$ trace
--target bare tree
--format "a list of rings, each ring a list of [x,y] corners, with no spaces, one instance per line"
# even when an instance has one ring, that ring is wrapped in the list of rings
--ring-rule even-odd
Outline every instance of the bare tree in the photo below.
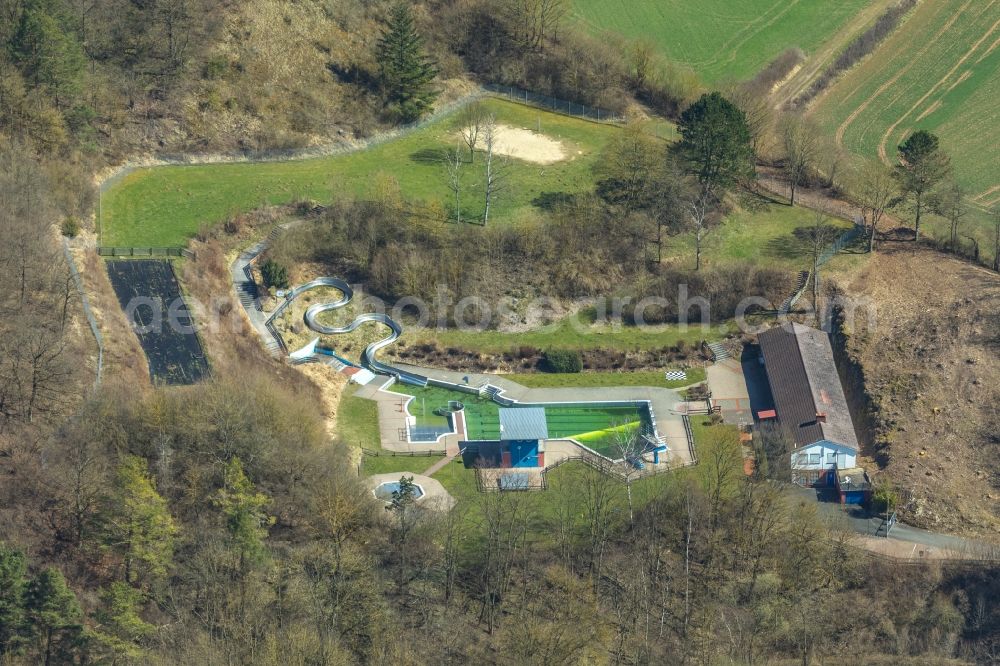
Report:
[[[555,37],[559,26],[567,14],[569,8],[567,0],[506,0],[505,7],[508,19],[514,27],[518,41],[526,48],[532,50],[542,50],[546,42]]]
[[[453,214],[456,224],[461,224],[462,220],[462,209],[461,198],[462,190],[461,169],[463,162],[461,158],[460,151],[457,149],[445,151],[444,163],[447,175],[449,189],[453,195]]]
[[[945,185],[940,191],[933,196],[931,206],[934,212],[948,220],[949,224],[949,243],[952,251],[957,252],[959,248],[959,228],[962,220],[968,212],[964,199],[964,193],[962,188],[956,181],[952,180]]]
[[[634,511],[632,493],[632,483],[640,474],[640,468],[642,456],[646,448],[646,443],[638,429],[628,427],[627,423],[617,423],[612,427],[614,443],[613,447],[617,455],[621,460],[621,468],[625,483],[629,515],[629,524],[634,526]]]
[[[503,605],[512,581],[514,571],[523,551],[530,518],[528,495],[522,492],[494,490],[480,494],[479,503],[483,534],[479,555],[477,589],[480,599],[479,621],[486,623],[489,633],[493,634],[498,626]]]
[[[755,154],[760,152],[772,131],[775,120],[775,114],[772,102],[767,93],[748,83],[733,86],[727,92],[727,98],[735,104],[744,114],[751,136],[751,145]]]
[[[788,115],[782,123],[781,135],[785,156],[783,171],[790,188],[790,205],[794,206],[796,189],[811,168],[813,168],[819,151],[819,131],[812,122],[797,115]]]
[[[502,192],[505,185],[508,165],[506,159],[496,155],[500,131],[495,114],[490,114],[487,118],[482,129],[485,152],[484,204],[483,227],[488,224],[491,207],[495,204],[498,194]]]
[[[812,266],[812,282],[813,308],[818,312],[819,308],[820,281],[819,273],[823,260],[823,256],[828,246],[836,239],[840,232],[837,228],[831,225],[827,213],[821,210],[816,210],[813,216],[813,223],[808,227],[803,228],[800,232],[807,246],[808,251]]]
[[[993,210],[993,214],[995,229],[994,255],[993,270],[1000,273],[1000,208]]]
[[[695,247],[696,257],[695,270],[700,271],[703,240],[709,234],[711,221],[709,215],[711,208],[712,197],[709,191],[702,188],[698,195],[686,202],[686,206],[690,225],[695,237]]]
[[[875,248],[875,240],[879,224],[888,208],[892,205],[898,194],[897,183],[892,171],[879,161],[869,161],[861,170],[858,175],[854,193],[860,205],[863,217],[868,228],[869,238],[869,252],[873,252]]]
[[[464,108],[460,117],[461,130],[462,138],[469,150],[469,163],[474,162],[475,150],[479,143],[480,134],[485,123],[489,115],[484,106],[479,102],[473,102]]]

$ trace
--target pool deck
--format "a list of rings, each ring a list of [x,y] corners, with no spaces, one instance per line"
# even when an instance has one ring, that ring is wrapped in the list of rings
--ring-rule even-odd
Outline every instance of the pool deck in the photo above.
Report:
[[[401,369],[455,384],[467,384],[475,388],[487,383],[503,389],[503,395],[520,403],[649,402],[656,424],[657,435],[666,443],[669,453],[665,458],[670,468],[693,464],[682,419],[682,400],[676,390],[660,387],[628,386],[624,387],[536,388],[525,387],[500,375],[465,373],[409,365],[398,363]],[[445,450],[450,456],[458,454],[458,443],[466,439],[464,423],[459,423],[459,433],[444,436],[436,443],[412,443],[406,441],[406,402],[410,396],[392,392],[391,388],[382,388],[391,382],[389,378],[381,378],[358,389],[357,396],[374,400],[378,403],[379,423],[382,445],[387,450],[413,452]],[[546,462],[551,465],[566,457],[580,454],[580,449],[565,439],[547,441]]]

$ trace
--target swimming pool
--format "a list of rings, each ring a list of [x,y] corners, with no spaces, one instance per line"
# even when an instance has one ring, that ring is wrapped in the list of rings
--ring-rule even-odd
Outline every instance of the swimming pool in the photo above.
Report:
[[[603,455],[616,458],[615,447],[619,433],[631,431],[651,432],[653,421],[648,402],[611,403],[589,402],[562,402],[558,403],[517,403],[509,409],[544,407],[549,439],[571,438]],[[391,390],[414,396],[407,406],[410,414],[415,416],[416,424],[410,431],[422,434],[441,427],[442,415],[451,411],[450,403],[460,399],[464,406],[467,439],[471,441],[495,441],[501,438],[499,411],[500,405],[486,398],[437,387],[396,386]]]

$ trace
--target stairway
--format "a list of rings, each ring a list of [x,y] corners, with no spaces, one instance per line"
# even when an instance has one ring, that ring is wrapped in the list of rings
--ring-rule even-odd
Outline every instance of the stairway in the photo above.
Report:
[[[715,362],[720,362],[730,358],[731,356],[730,352],[720,343],[709,343],[708,346],[712,353]]]
[[[802,294],[808,282],[810,275],[810,271],[800,271],[797,275],[793,292],[781,305],[778,310],[782,313],[787,313]]]

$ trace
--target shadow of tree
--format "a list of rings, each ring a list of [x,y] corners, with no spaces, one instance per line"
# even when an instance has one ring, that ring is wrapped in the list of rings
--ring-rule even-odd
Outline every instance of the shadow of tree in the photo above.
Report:
[[[537,207],[547,211],[557,210],[560,207],[570,205],[574,203],[576,195],[563,192],[542,192],[532,200],[532,204]]]
[[[427,165],[441,165],[447,160],[447,150],[439,148],[424,148],[409,155],[410,160],[417,163]]]

